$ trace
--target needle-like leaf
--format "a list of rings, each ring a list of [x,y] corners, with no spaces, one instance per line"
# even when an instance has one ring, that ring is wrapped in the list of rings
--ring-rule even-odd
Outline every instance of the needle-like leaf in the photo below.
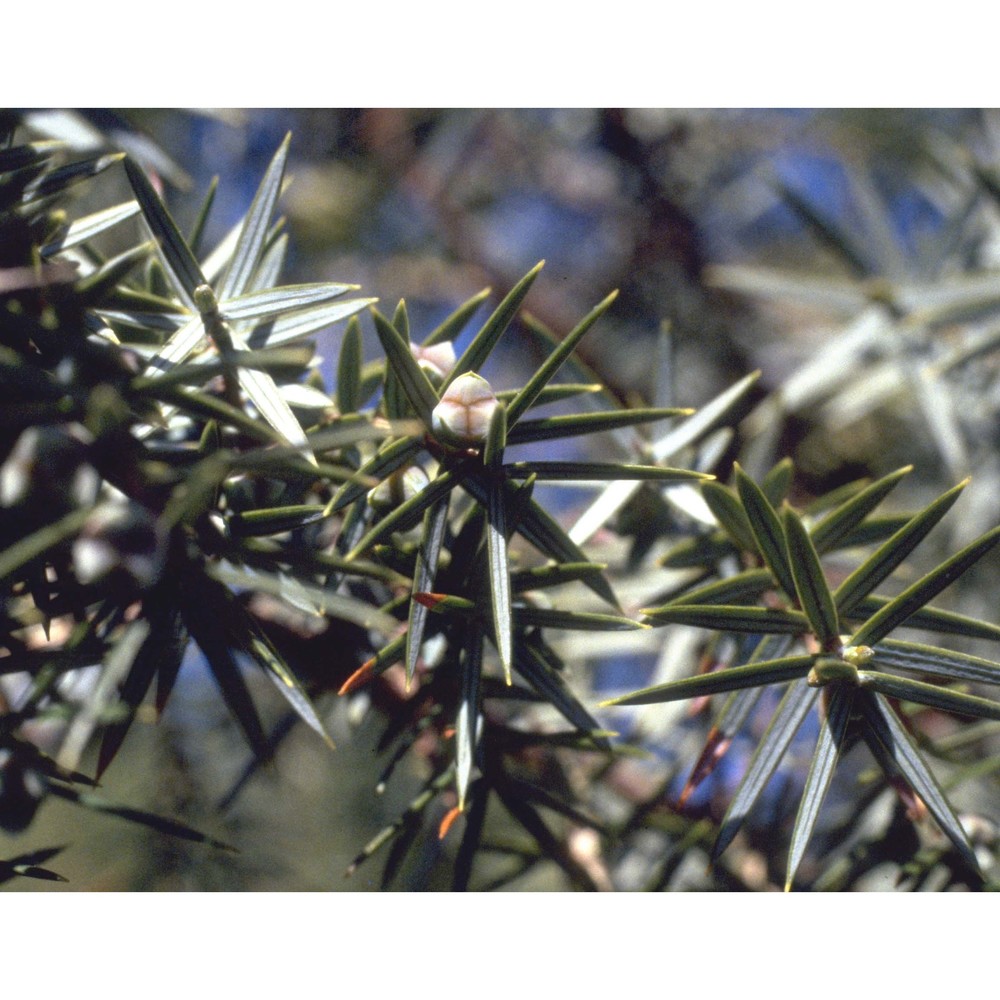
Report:
[[[571,691],[562,675],[549,664],[534,642],[519,642],[515,647],[515,668],[528,683],[533,688],[547,701],[551,703],[572,725],[582,732],[591,734],[603,731],[603,727],[586,709]],[[610,744],[605,737],[594,737],[596,744],[603,749],[610,749]]]
[[[460,810],[464,811],[466,798],[474,764],[479,714],[479,694],[483,647],[483,637],[479,625],[473,621],[470,625],[461,661],[461,691],[455,727],[456,753],[456,784]]]
[[[282,273],[284,269],[289,247],[289,238],[287,233],[283,231],[284,219],[279,219],[268,233],[263,255],[246,292],[261,292],[278,285]]]
[[[202,652],[229,710],[239,725],[254,756],[258,761],[265,760],[269,755],[268,742],[258,712],[244,680],[234,654],[223,636],[215,634],[207,623],[192,616],[186,616],[185,620],[193,638]]]
[[[733,632],[807,634],[810,627],[808,619],[801,612],[752,606],[709,604],[702,605],[676,603],[642,611],[651,624],[685,624],[715,630]]]
[[[239,383],[264,420],[277,431],[288,444],[300,446],[302,455],[314,465],[316,461],[308,444],[305,432],[278,388],[272,376],[268,372],[240,366],[237,370]],[[238,364],[238,353],[235,357]]]
[[[333,283],[311,283],[307,284],[281,286],[246,293],[236,298],[223,301],[222,309],[227,319],[232,321],[261,320],[318,306],[339,298],[348,292],[357,290],[359,286]]]
[[[781,683],[805,677],[818,658],[814,655],[805,654],[755,662],[742,666],[720,670],[655,686],[602,702],[601,707],[628,705],[656,704]]]
[[[535,400],[532,408],[539,407],[549,403],[561,401],[583,395],[593,395],[600,392],[603,387],[598,383],[558,383],[546,386]],[[508,404],[517,394],[517,390],[501,390],[496,392],[497,399]]]
[[[210,182],[208,188],[199,208],[187,240],[189,246],[195,255],[199,254],[209,218],[218,189],[219,178],[216,174]]]
[[[165,345],[148,361],[144,373],[145,377],[156,377],[171,371],[173,367],[185,361],[205,340],[205,329],[201,316],[197,314],[186,321],[169,339]]]
[[[131,384],[132,391],[139,393],[150,391],[161,393],[165,387],[173,385],[204,385],[211,379],[225,372],[228,364],[220,359],[211,360],[207,359],[198,361],[175,365],[166,373],[154,376],[145,375],[135,378]],[[279,376],[295,377],[301,374],[314,355],[310,347],[304,345],[300,347],[270,349],[261,351],[249,350],[240,353],[240,365],[271,372]]]
[[[979,865],[962,824],[954,812],[939,784],[925,763],[919,750],[885,697],[875,692],[859,691],[855,701],[869,725],[865,735],[873,751],[878,748],[891,760],[924,803],[972,871],[979,872]]]
[[[192,572],[184,587],[185,618],[194,633],[193,620],[198,619],[200,632],[195,638],[208,656],[204,643],[217,643],[219,634],[226,635],[228,649],[238,650],[257,663],[303,720],[332,748],[333,743],[301,683],[247,611],[217,579],[212,579]],[[304,584],[296,587],[297,596],[306,591]],[[260,748],[266,754],[267,739],[263,737]],[[276,583],[280,595],[283,582],[279,576]],[[249,586],[260,586],[256,578]],[[239,578],[237,571],[231,575]]]
[[[850,641],[850,645],[873,645],[907,620],[916,611],[925,605],[989,551],[1000,541],[1000,526],[992,530],[947,560],[908,588],[873,615],[855,632]]]
[[[409,317],[405,302],[402,298],[398,303],[392,319],[391,323],[400,336],[405,342],[409,343],[411,339],[411,335]]]
[[[207,420],[216,420],[223,426],[236,428],[261,443],[279,444],[287,447],[287,442],[268,424],[249,416],[240,409],[232,406],[217,397],[195,390],[187,389],[176,386],[167,386],[162,392],[158,387],[152,388],[147,384],[144,390],[152,397],[174,403],[189,413],[203,417]]]
[[[586,562],[586,556],[570,537],[546,511],[532,498],[521,512],[517,525],[518,532],[532,544],[549,557],[562,562]],[[619,609],[619,603],[605,577],[601,574],[594,576],[588,576],[582,581],[595,593],[614,607]]]
[[[790,458],[784,458],[765,474],[761,481],[761,489],[773,507],[778,508],[786,498],[791,485],[794,472],[794,464]]]
[[[285,137],[272,159],[244,220],[229,267],[219,288],[219,300],[226,302],[241,295],[250,288],[251,280],[263,254],[271,218],[282,188],[285,165],[291,138],[290,134]]]
[[[804,526],[798,516],[790,507],[785,506],[783,519],[788,549],[788,557],[800,606],[808,617],[814,633],[823,648],[829,650],[839,646],[839,624],[836,607],[825,578],[817,553]]]
[[[912,518],[844,580],[833,594],[838,610],[843,614],[853,610],[858,601],[865,597],[894,571],[953,505],[970,480],[965,480],[944,494]]]
[[[606,563],[583,562],[581,563],[555,563],[518,571],[512,574],[512,591],[515,593],[552,587],[598,575],[608,568]]]
[[[632,631],[650,627],[628,618],[612,615],[547,608],[526,606],[514,608],[514,619],[519,625],[585,631]]]
[[[431,427],[431,414],[438,401],[438,397],[427,376],[414,357],[408,339],[404,338],[390,321],[374,308],[371,312],[379,339],[385,352],[390,369],[398,380],[414,410],[426,427]]]
[[[638,409],[557,416],[532,420],[523,420],[509,430],[508,445],[521,444],[574,436],[583,434],[605,432],[692,413],[687,409],[670,408],[666,409]]]
[[[18,876],[50,881],[67,882],[66,878],[48,869],[40,867],[41,863],[47,861],[61,852],[65,847],[57,847],[34,851],[6,860],[0,860],[0,885]]]
[[[432,590],[445,532],[449,505],[448,494],[441,499],[424,514],[423,530],[414,571],[411,595]],[[407,687],[411,684],[423,640],[428,608],[415,599],[411,599],[409,610],[409,626],[406,639],[405,662]]]
[[[487,549],[491,604],[497,648],[507,685],[511,685],[511,673],[513,634],[513,619],[511,607],[511,588],[507,544],[508,529],[503,479],[489,476],[484,484],[487,492],[486,524]]]
[[[506,407],[503,403],[498,403],[492,414],[487,429],[487,433],[482,452],[483,465],[490,470],[490,474],[499,479],[504,449],[506,445],[508,421]],[[529,472],[523,478],[528,478],[533,474]]]
[[[802,679],[790,686],[778,706],[752,757],[747,770],[722,821],[719,834],[712,851],[712,862],[716,861],[732,841],[754,804],[780,763],[800,726],[812,707],[818,693]]]
[[[881,544],[907,524],[910,519],[907,515],[883,515],[870,517],[855,528],[839,542],[839,548],[848,549],[854,547],[864,547]]]
[[[19,170],[28,166],[45,163],[52,160],[55,155],[66,148],[66,143],[56,140],[42,140],[40,141],[28,142],[0,149],[0,173],[7,173]]]
[[[740,550],[747,553],[755,552],[757,547],[747,514],[734,490],[718,482],[704,482],[701,488],[703,498],[719,524]]]
[[[912,613],[907,620],[907,626],[945,634],[950,634],[993,641],[1000,641],[1000,628],[996,625],[953,612],[927,605]],[[883,596],[873,595],[859,602],[849,616],[853,620],[862,621],[878,612],[894,599]]]
[[[177,290],[189,308],[193,309],[195,288],[208,283],[193,253],[149,181],[143,169],[130,158],[125,158],[124,164],[126,173],[148,226],[162,254],[164,261],[177,283]]]
[[[472,599],[451,594],[430,592],[419,592],[414,594],[414,599],[428,610],[439,614],[452,613],[467,617],[476,617],[481,609],[477,603]]]
[[[506,778],[504,784],[512,793],[516,794],[522,799],[547,808],[567,818],[576,825],[596,830],[604,834],[608,833],[607,827],[597,819],[546,789],[517,778]]]
[[[580,563],[588,561],[585,554],[550,515],[533,499],[528,499],[526,503],[517,504],[517,519],[514,529],[544,554],[559,562]],[[583,581],[591,590],[614,607],[619,609],[619,604],[604,575],[588,576]],[[475,476],[470,476],[463,480],[462,485],[484,508],[488,503],[486,486]]]
[[[702,407],[688,419],[655,442],[652,448],[652,456],[657,461],[665,461],[671,458],[684,448],[693,443],[714,427],[740,404],[759,379],[761,373],[757,371],[746,376]]]
[[[689,799],[697,789],[716,769],[729,750],[736,734],[758,702],[764,688],[749,688],[730,693],[719,713],[719,719],[710,729],[703,748],[677,800],[677,811],[683,811]]]
[[[547,383],[551,380],[582,338],[597,321],[610,307],[619,294],[616,290],[610,294],[589,313],[563,340],[544,362],[508,406],[508,425],[512,428],[532,404]]]
[[[375,656],[366,661],[355,671],[351,674],[338,691],[339,696],[344,696],[355,691],[362,686],[403,660],[407,635],[403,633],[381,648]]]
[[[791,837],[785,889],[790,890],[816,823],[822,803],[830,787],[852,710],[855,688],[849,685],[836,685],[831,687],[828,707],[821,720],[818,739]]]
[[[951,690],[943,687],[893,675],[867,670],[858,670],[858,680],[861,686],[872,689],[887,697],[903,701],[909,701],[959,715],[1000,720],[1000,702]]]
[[[123,281],[136,266],[147,258],[156,245],[151,241],[129,249],[106,261],[93,271],[75,283],[74,290],[83,304],[88,306],[101,300]]]
[[[727,697],[706,738],[705,745],[678,799],[678,809],[683,809],[686,802],[696,789],[715,769],[728,751],[734,739],[757,704],[765,688],[744,688],[733,692]],[[771,635],[762,637],[754,649],[747,665],[763,662],[783,656],[790,647],[793,640],[786,636]]]
[[[83,244],[123,221],[139,213],[140,205],[133,200],[94,213],[74,221],[60,236],[41,247],[40,252],[44,258]]]
[[[621,402],[611,389],[605,384],[601,376],[577,353],[569,355],[566,364],[574,381],[599,384],[598,392],[603,396],[603,402],[613,408],[620,408]],[[535,336],[540,342],[541,351],[546,353],[558,349],[562,339],[555,331],[529,312],[524,310],[519,319],[525,333]],[[667,405],[658,400],[653,405],[658,406]]]
[[[598,480],[638,480],[658,482],[679,482],[702,481],[713,478],[705,474],[687,470],[620,463],[524,461],[504,465],[504,473],[515,479],[525,479],[534,474],[541,481],[571,480],[575,481]]]
[[[350,318],[378,301],[374,298],[364,298],[330,303],[300,310],[259,324],[247,338],[248,345],[256,348],[278,346],[308,337],[344,319]]]
[[[361,327],[356,317],[352,317],[347,326],[342,340],[338,363],[336,396],[338,408],[341,414],[355,413],[360,407],[363,401],[361,397],[362,346]]]
[[[762,568],[746,570],[729,577],[695,588],[687,590],[670,602],[670,605],[687,605],[716,604],[732,605],[738,602],[745,603],[753,602],[772,585],[771,575],[768,570]]]
[[[927,645],[885,638],[875,648],[871,663],[920,674],[928,674],[949,679],[996,685],[1000,684],[1000,663],[962,653]]]
[[[811,538],[818,552],[822,553],[833,550],[850,536],[852,532],[882,501],[908,473],[912,471],[913,466],[906,466],[874,482],[831,510],[814,525],[811,531]]]
[[[596,891],[598,887],[587,870],[568,849],[564,843],[551,832],[535,808],[504,784],[495,789],[498,796],[512,817],[519,822],[538,844],[545,856],[550,858],[560,866],[574,884],[588,891]]]
[[[174,334],[187,320],[187,314],[180,311],[172,311],[156,302],[156,308],[162,308],[164,312],[154,312],[137,308],[131,309],[116,309],[100,308],[100,318],[118,328],[124,326],[143,335],[147,333],[153,333],[157,335],[161,333]],[[143,292],[134,297],[147,306],[154,306],[153,302],[146,301]],[[116,297],[120,299],[122,290],[118,288]]]
[[[103,731],[95,775],[100,778],[119,750],[129,730],[136,711],[157,677],[157,710],[162,712],[177,675],[188,644],[188,634],[169,581],[152,591],[144,601],[144,611],[150,626],[150,632],[136,656],[127,675],[119,689],[120,701],[130,710],[125,718],[106,727]]]
[[[384,828],[370,840],[354,859],[345,871],[345,877],[351,877],[360,865],[382,847],[393,840],[420,818],[424,811],[437,795],[454,780],[454,767],[450,766],[431,780],[421,792],[411,800],[407,807],[395,821]]]
[[[138,618],[128,624],[112,646],[104,660],[101,676],[90,696],[73,716],[59,750],[57,761],[60,767],[73,772],[78,766],[85,748],[101,721],[101,717],[111,703],[114,693],[130,671],[151,629],[150,622],[144,618]]]
[[[488,319],[461,356],[452,370],[445,378],[441,390],[441,395],[457,377],[468,372],[478,372],[491,353],[497,341],[513,319],[544,264],[543,260],[518,282]]]
[[[772,572],[779,587],[791,598],[796,594],[795,584],[788,558],[785,536],[777,514],[761,489],[737,464],[734,468],[738,493],[746,511],[757,546],[765,563]]]
[[[112,153],[70,163],[56,170],[44,174],[25,188],[23,200],[25,206],[65,191],[72,186],[96,176],[124,158],[123,153]]]
[[[422,346],[428,347],[447,341],[456,339],[479,307],[491,294],[491,288],[485,288],[470,298],[460,306],[424,339]]]

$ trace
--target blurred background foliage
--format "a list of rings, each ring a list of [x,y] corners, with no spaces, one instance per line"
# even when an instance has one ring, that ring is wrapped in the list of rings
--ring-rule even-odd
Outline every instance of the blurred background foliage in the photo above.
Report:
[[[621,292],[598,334],[584,341],[579,353],[624,404],[698,406],[755,368],[762,371],[755,404],[731,450],[757,476],[785,454],[796,460],[796,503],[861,476],[879,476],[910,462],[918,467],[897,498],[903,508],[923,503],[974,470],[978,478],[958,531],[965,540],[997,522],[1000,307],[1000,182],[1000,114],[974,110],[886,111],[579,109],[549,110],[273,110],[80,112],[76,119],[32,113],[35,129],[82,143],[93,126],[158,172],[179,222],[189,224],[213,175],[222,178],[205,242],[211,246],[242,216],[275,149],[291,130],[290,185],[282,201],[292,239],[287,281],[355,281],[387,311],[405,298],[413,328],[427,331],[485,285],[502,295],[542,257],[548,262],[527,309],[553,330],[566,332],[588,306],[617,287]],[[160,726],[134,726],[129,765],[110,768],[104,783],[109,797],[176,817],[240,845],[240,855],[215,854],[58,803],[48,804],[27,835],[3,838],[7,857],[41,844],[69,844],[52,865],[77,889],[378,889],[378,865],[362,867],[349,882],[340,876],[361,845],[395,817],[419,786],[419,775],[398,774],[383,796],[373,794],[382,765],[373,752],[380,728],[370,716],[354,729],[347,705],[337,704],[330,725],[339,751],[324,756],[300,726],[221,817],[215,807],[246,765],[246,751],[204,671],[191,662]],[[735,860],[713,883],[691,867],[673,888],[770,888],[780,883],[759,837],[770,820],[794,814],[794,801],[777,787]],[[693,761],[694,738],[630,772],[636,800],[662,782],[674,791]],[[541,343],[527,334],[486,373],[498,390],[521,384],[544,357]],[[615,873],[620,888],[638,888],[663,858],[653,834],[634,840]],[[450,848],[431,838],[396,884],[405,888],[436,887],[437,856]],[[747,755],[734,752],[698,807],[715,821]],[[671,398],[653,400],[656,342],[665,322],[673,335]],[[559,888],[560,871],[543,867],[510,884],[511,889]],[[341,327],[318,340],[326,378],[333,383]],[[594,691],[630,686],[606,661],[595,665]],[[981,587],[970,612],[995,620],[989,590]],[[569,493],[558,498],[568,521],[587,499]],[[255,693],[278,721],[282,708],[263,684]],[[925,376],[929,366],[954,376],[948,389]],[[379,354],[373,329],[365,322],[366,358]],[[625,662],[651,656],[649,642],[636,653],[611,653]],[[693,845],[708,835],[695,825],[685,832]],[[20,878],[19,891],[49,887]],[[781,779],[801,788],[803,774]]]

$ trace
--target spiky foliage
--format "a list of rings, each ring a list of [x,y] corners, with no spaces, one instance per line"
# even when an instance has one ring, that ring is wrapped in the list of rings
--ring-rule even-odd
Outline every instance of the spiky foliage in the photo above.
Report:
[[[926,758],[975,764],[963,746],[933,745],[912,705],[995,720],[1000,705],[960,686],[997,683],[1000,664],[894,636],[904,626],[995,640],[998,627],[943,611],[930,602],[1000,540],[995,528],[892,597],[878,592],[958,497],[959,486],[911,517],[874,515],[905,471],[842,492],[803,512],[787,503],[795,474],[786,460],[757,482],[737,467],[733,487],[713,480],[758,377],[745,377],[696,412],[674,408],[666,391],[641,410],[620,408],[573,354],[588,330],[614,320],[611,293],[562,337],[522,311],[542,266],[532,269],[473,327],[491,291],[476,294],[426,336],[412,332],[405,302],[388,317],[347,283],[280,284],[287,239],[276,216],[290,143],[278,148],[244,217],[211,253],[201,250],[214,185],[189,233],[181,232],[154,179],[132,160],[113,155],[72,163],[54,143],[17,143],[9,122],[0,145],[0,373],[6,390],[0,474],[3,676],[15,680],[0,704],[0,821],[7,830],[24,830],[47,795],[221,849],[228,845],[169,819],[108,802],[94,784],[124,749],[131,724],[148,700],[162,713],[190,648],[201,654],[252,755],[229,803],[298,721],[316,731],[315,752],[327,753],[329,704],[369,704],[384,718],[382,786],[408,753],[423,760],[422,786],[403,813],[360,851],[351,871],[386,846],[383,885],[398,884],[417,844],[445,843],[452,888],[508,885],[543,861],[553,861],[577,888],[613,888],[634,833],[658,827],[670,845],[650,885],[666,887],[685,853],[714,842],[720,885],[728,875],[723,854],[816,705],[820,731],[791,842],[788,884],[820,826],[821,804],[845,749],[863,741],[915,816],[926,805],[951,842],[953,880],[981,884],[969,838]],[[609,814],[591,788],[610,793],[618,766],[636,756],[580,691],[577,668],[597,639],[614,652],[673,639],[682,624],[709,630],[708,651],[722,669],[612,699],[622,706],[728,694],[680,801],[665,809],[669,780],[632,796],[627,816]],[[768,686],[787,687],[720,827],[684,814],[690,795],[715,769]],[[522,387],[496,392],[489,382],[518,320],[549,349]],[[109,170],[121,172],[132,199],[70,221],[68,190]],[[597,496],[569,528],[535,494],[546,482],[598,485]],[[626,434],[623,460],[599,462],[560,454],[566,439],[608,430]],[[288,702],[288,717],[269,733],[245,665],[271,680]],[[310,337],[344,320],[334,387],[328,387]],[[59,850],[48,848],[0,862],[0,877],[59,878],[42,865]],[[666,593],[645,587],[649,556],[666,542],[663,567],[681,570]],[[828,559],[863,545],[877,548],[834,586]],[[656,594],[642,622],[619,597],[622,584]],[[945,855],[913,850],[905,858],[918,880]],[[382,353],[365,363],[361,317],[372,326]],[[866,775],[853,818],[883,785]],[[878,840],[855,867],[881,855]],[[96,779],[86,749],[96,744]],[[560,415],[537,409],[558,400]]]
[[[418,344],[412,342],[405,305],[400,304],[392,321],[374,311],[375,326],[386,356],[381,415],[392,420],[416,419],[414,432],[390,438],[360,466],[359,476],[378,476],[381,485],[367,492],[365,483],[345,482],[324,510],[325,515],[345,514],[339,545],[349,563],[367,554],[399,564],[401,531],[416,530],[409,556],[401,568],[412,578],[408,601],[398,604],[399,634],[353,675],[341,689],[343,695],[402,661],[407,688],[413,683],[426,644],[445,641],[409,710],[409,728],[454,735],[412,811],[414,817],[433,800],[429,791],[453,786],[458,801],[441,828],[445,832],[459,813],[470,812],[456,884],[465,884],[490,793],[494,793],[544,853],[555,857],[575,880],[587,882],[531,803],[556,801],[550,791],[512,779],[506,749],[511,703],[546,701],[575,729],[584,748],[610,750],[606,734],[563,679],[565,665],[545,640],[545,630],[626,631],[645,628],[623,614],[605,574],[531,495],[536,481],[609,480],[680,484],[708,478],[703,474],[657,465],[509,459],[516,446],[690,414],[674,409],[590,412],[532,419],[526,416],[537,405],[587,392],[588,385],[549,384],[577,344],[615,300],[611,294],[570,331],[524,387],[496,395],[478,372],[487,362],[541,270],[540,264],[520,281],[489,316],[458,359],[453,351],[438,352],[445,365],[433,364],[435,349],[449,346],[480,297],[472,300]],[[545,589],[578,580],[615,614],[554,607],[543,595]],[[354,349],[348,338],[339,367],[341,384],[352,396],[364,375],[349,359]],[[357,863],[383,843],[415,825],[403,821],[376,837]],[[563,741],[566,732],[535,739]],[[516,755],[523,756],[524,744],[515,739]]]
[[[534,481],[552,479],[698,480],[702,475],[658,466],[508,460],[515,445],[679,415],[674,409],[522,420],[540,403],[589,391],[589,387],[548,385],[576,345],[614,301],[611,295],[579,323],[523,389],[496,396],[477,372],[488,360],[541,270],[536,267],[501,301],[456,363],[452,343],[484,296],[475,297],[418,346],[411,345],[405,305],[390,320],[372,312],[387,363],[363,368],[356,324],[344,336],[335,398],[325,393],[311,364],[312,347],[287,346],[372,304],[373,299],[343,299],[353,285],[277,285],[286,240],[273,220],[288,150],[287,139],[276,154],[245,217],[216,250],[199,260],[197,250],[211,192],[194,233],[184,237],[142,168],[126,159],[122,165],[136,200],[52,231],[42,225],[46,203],[66,183],[117,163],[115,157],[47,173],[51,147],[8,147],[5,164],[25,188],[15,210],[24,221],[23,288],[8,282],[8,377],[15,395],[4,474],[5,546],[2,564],[9,631],[5,672],[29,675],[29,690],[4,718],[8,802],[16,799],[15,770],[40,780],[25,816],[7,816],[7,826],[23,826],[45,791],[99,807],[76,768],[91,734],[99,732],[98,777],[120,750],[136,711],[155,685],[157,711],[166,705],[190,639],[198,646],[258,761],[273,751],[238,663],[245,656],[275,682],[298,716],[330,742],[307,688],[349,690],[403,659],[410,685],[427,641],[442,637],[446,649],[428,687],[438,723],[455,729],[450,768],[462,810],[480,757],[481,709],[496,662],[506,696],[526,694],[511,683],[515,671],[586,737],[608,746],[598,726],[560,677],[558,657],[544,644],[543,629],[643,629],[626,616],[539,607],[527,591],[578,579],[620,613],[608,580],[532,497]],[[254,593],[337,623],[340,657],[303,679],[241,595]],[[62,711],[72,718],[52,762],[17,734],[42,715]],[[107,262],[97,249],[98,238],[138,213],[151,239]],[[99,681],[77,709],[62,694],[61,679],[77,666],[102,663]],[[508,550],[512,537],[526,540],[536,553],[533,566]],[[503,796],[523,818],[531,808],[505,786]],[[356,670],[355,658],[374,642],[375,657]],[[528,821],[534,837],[544,837],[544,824]],[[57,281],[70,282],[71,294],[57,295]],[[413,547],[405,534],[422,523]],[[39,625],[54,638],[38,640]]]
[[[791,469],[783,462],[760,486],[736,466],[734,488],[710,482],[702,489],[721,526],[717,552],[723,560],[737,555],[745,569],[696,587],[644,613],[651,625],[686,624],[744,638],[732,660],[715,670],[611,699],[606,705],[638,705],[728,693],[680,800],[681,804],[715,768],[765,688],[776,684],[786,688],[725,815],[711,856],[716,860],[731,842],[809,714],[818,705],[820,713],[819,735],[791,840],[786,886],[791,887],[831,782],[839,754],[861,739],[867,744],[890,782],[915,813],[928,809],[970,870],[978,872],[977,859],[964,829],[912,734],[911,713],[903,705],[921,705],[962,716],[999,719],[1000,702],[965,692],[965,684],[1000,684],[1000,664],[935,646],[895,639],[896,630],[907,625],[944,633],[963,632],[998,640],[1000,631],[989,623],[961,619],[931,605],[933,599],[1000,542],[1000,527],[992,530],[890,598],[876,592],[958,499],[965,482],[902,522],[872,518],[873,511],[910,469],[903,469],[865,487],[807,520],[785,500]],[[828,581],[820,557],[862,543],[879,546],[834,588]],[[703,564],[707,575],[715,575],[714,561]]]

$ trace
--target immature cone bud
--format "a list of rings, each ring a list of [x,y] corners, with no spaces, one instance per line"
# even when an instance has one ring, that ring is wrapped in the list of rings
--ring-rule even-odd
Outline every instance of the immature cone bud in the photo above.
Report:
[[[193,293],[193,300],[196,307],[202,315],[212,314],[218,311],[218,302],[213,289],[209,285],[203,284],[196,287]]]
[[[428,346],[419,345],[411,342],[410,347],[413,356],[433,384],[439,385],[455,366],[456,358],[453,342],[448,341]]]
[[[432,412],[432,431],[444,441],[465,445],[481,444],[485,439],[491,418],[499,403],[486,379],[470,371],[458,377],[450,386]]]

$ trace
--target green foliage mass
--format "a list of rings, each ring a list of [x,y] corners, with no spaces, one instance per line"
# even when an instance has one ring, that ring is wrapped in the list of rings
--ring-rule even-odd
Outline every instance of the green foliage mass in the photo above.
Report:
[[[666,889],[687,854],[708,854],[722,888],[740,884],[725,855],[781,765],[797,755],[807,718],[817,730],[796,816],[787,837],[786,886],[850,886],[845,870],[891,854],[914,876],[944,865],[948,884],[993,885],[996,864],[950,793],[963,768],[991,763],[985,738],[951,751],[923,720],[947,712],[959,737],[978,719],[1000,721],[1000,702],[979,692],[1000,683],[1000,663],[956,648],[955,639],[997,642],[1000,627],[933,603],[1000,541],[995,527],[914,578],[910,555],[959,499],[964,482],[912,514],[876,514],[909,468],[798,504],[796,470],[787,458],[755,478],[733,460],[732,431],[758,391],[753,373],[697,410],[613,405],[573,353],[582,339],[614,318],[615,292],[605,297],[561,336],[521,312],[543,265],[533,268],[485,315],[490,289],[470,298],[433,331],[413,330],[404,301],[388,316],[349,282],[280,283],[289,240],[278,214],[290,138],[279,146],[242,221],[209,253],[201,249],[214,186],[191,231],[183,233],[144,168],[121,154],[74,161],[57,142],[27,142],[13,119],[0,134],[0,505],[0,571],[3,624],[0,708],[0,827],[24,831],[50,795],[222,851],[237,848],[173,820],[106,800],[98,785],[107,768],[127,766],[129,729],[140,712],[163,712],[194,645],[254,758],[231,799],[277,751],[291,724],[267,731],[244,668],[260,671],[286,699],[290,720],[315,731],[315,753],[338,765],[326,719],[329,702],[355,698],[385,719],[386,781],[407,754],[423,760],[423,786],[403,813],[357,853],[351,871],[385,848],[383,885],[388,887],[423,837],[449,842],[452,888],[502,886],[547,860],[576,888],[612,888],[643,831],[660,838],[644,885]],[[602,702],[580,686],[579,668],[597,642],[608,657],[670,644],[696,636],[702,667]],[[546,357],[521,388],[496,393],[481,372],[519,321],[549,345]],[[690,806],[752,719],[768,719],[719,822]],[[626,432],[634,450],[621,461],[545,457],[538,444],[609,431]],[[671,792],[672,774],[606,803],[631,764],[669,744],[691,776]],[[535,495],[546,481],[598,485],[592,506],[569,528]],[[123,172],[131,198],[76,218],[72,193],[105,171]],[[710,703],[713,715],[699,751],[679,716],[644,731],[670,702]],[[62,878],[46,867],[56,847],[0,861],[0,880]],[[314,335],[343,323],[334,387],[326,384],[315,356]],[[857,841],[858,818],[888,788],[900,803],[892,819]],[[107,258],[104,238],[142,220],[138,242]],[[839,766],[858,747],[868,747],[879,774]],[[824,817],[824,803],[839,777],[847,819]],[[365,363],[361,321],[372,324],[382,355]],[[939,636],[933,643],[898,637],[908,627]],[[913,822],[925,840],[899,835],[899,824]]]

